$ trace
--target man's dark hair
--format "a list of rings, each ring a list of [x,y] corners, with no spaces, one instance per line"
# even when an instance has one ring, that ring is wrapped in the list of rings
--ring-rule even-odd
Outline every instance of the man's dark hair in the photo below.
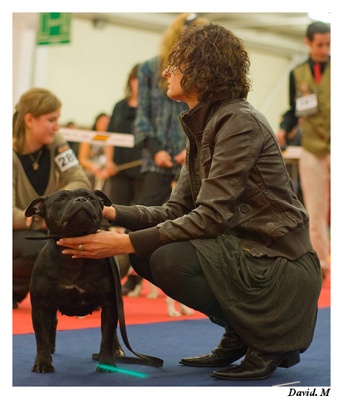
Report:
[[[312,41],[314,39],[314,35],[318,33],[322,34],[329,33],[330,33],[330,24],[322,22],[323,21],[315,21],[308,26],[306,34],[307,38]]]

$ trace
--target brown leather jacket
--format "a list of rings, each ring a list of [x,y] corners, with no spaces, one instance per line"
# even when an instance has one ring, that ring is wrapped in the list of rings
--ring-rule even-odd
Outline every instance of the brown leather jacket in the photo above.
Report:
[[[244,250],[255,256],[283,256],[293,260],[312,249],[309,238],[308,215],[292,189],[292,184],[272,129],[264,116],[245,100],[235,100],[221,105],[201,103],[180,115],[180,121],[188,138],[187,159],[177,183],[168,202],[162,206],[154,207],[132,206],[115,206],[117,213],[116,224],[124,226],[131,230],[130,237],[137,253],[150,252],[162,245],[170,242],[197,239],[208,239],[230,234],[236,236]]]

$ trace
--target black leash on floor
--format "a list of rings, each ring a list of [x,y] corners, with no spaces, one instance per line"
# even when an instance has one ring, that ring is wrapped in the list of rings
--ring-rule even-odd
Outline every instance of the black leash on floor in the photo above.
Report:
[[[147,355],[142,354],[134,351],[131,346],[127,334],[125,321],[124,308],[122,294],[122,288],[118,262],[116,257],[109,257],[108,260],[111,268],[114,281],[115,285],[116,301],[118,314],[118,318],[120,330],[123,341],[126,346],[137,358],[133,357],[115,355],[115,359],[121,362],[148,365],[156,367],[162,367],[164,362],[162,359]],[[43,240],[52,239],[56,240],[61,237],[58,235],[51,234],[46,236],[28,236],[24,239],[33,240]],[[92,354],[92,359],[98,360],[99,354],[97,353]]]
[[[131,363],[135,363],[154,366],[155,367],[163,367],[163,360],[159,358],[151,356],[146,355],[136,352],[132,349],[127,336],[123,303],[122,292],[122,288],[118,262],[116,256],[108,258],[112,271],[115,283],[115,288],[117,304],[118,316],[119,324],[122,338],[127,348],[134,354],[139,358],[123,356],[114,356],[117,360],[126,362]]]

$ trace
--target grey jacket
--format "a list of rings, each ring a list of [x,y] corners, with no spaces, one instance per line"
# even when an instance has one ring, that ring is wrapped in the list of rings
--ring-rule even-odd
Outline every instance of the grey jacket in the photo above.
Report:
[[[117,212],[116,223],[131,230],[130,237],[137,254],[151,252],[160,246],[169,242],[214,238],[228,234],[236,236],[242,248],[253,256],[281,256],[291,259],[296,259],[312,249],[309,238],[308,215],[292,189],[292,184],[272,129],[264,116],[245,100],[238,99],[224,104],[210,104],[200,103],[196,107],[181,114],[180,121],[188,138],[186,162],[182,169],[181,174],[168,202],[161,206],[154,207],[134,206],[115,206]]]
[[[79,163],[77,158],[68,145],[64,137],[59,133],[57,133],[52,143],[48,147],[50,154],[50,170],[46,172],[49,176],[49,180],[44,195],[48,195],[60,189],[91,188],[89,180],[83,169]],[[33,199],[39,196],[30,182],[25,172],[18,155],[13,150],[13,162],[12,175],[13,189],[12,193],[13,215],[13,230],[26,230],[27,228],[24,216],[24,211]]]

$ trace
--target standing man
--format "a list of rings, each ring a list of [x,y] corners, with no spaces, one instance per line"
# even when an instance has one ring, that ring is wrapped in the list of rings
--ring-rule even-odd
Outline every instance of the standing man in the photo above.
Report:
[[[281,146],[285,144],[286,136],[299,122],[302,132],[302,152],[299,163],[299,168],[301,187],[306,208],[310,217],[310,232],[312,244],[318,255],[321,265],[323,279],[326,278],[329,268],[329,256],[330,250],[329,235],[330,213],[330,86],[330,25],[322,22],[317,21],[310,24],[307,29],[305,41],[310,50],[309,58],[291,71],[289,80],[290,108],[284,115],[279,130],[276,134]]]

